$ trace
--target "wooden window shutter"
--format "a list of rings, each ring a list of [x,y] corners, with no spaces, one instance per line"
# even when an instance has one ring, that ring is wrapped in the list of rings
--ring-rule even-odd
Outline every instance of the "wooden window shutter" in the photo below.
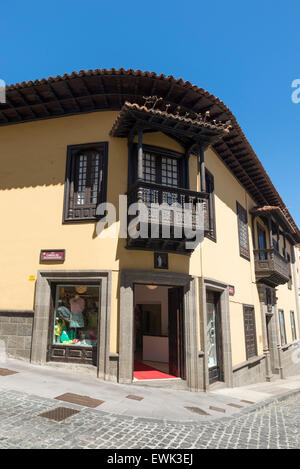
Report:
[[[255,315],[255,311],[253,306],[249,306],[243,305],[244,323],[245,338],[246,356],[247,361],[252,357],[257,356],[257,345],[256,330]]]
[[[96,212],[98,204],[106,201],[107,169],[107,142],[91,144],[77,145],[68,147],[66,176],[65,191],[64,213],[63,222],[74,222],[93,221],[97,219]]]
[[[250,258],[249,238],[248,229],[248,219],[247,212],[237,201],[237,209],[238,223],[239,243],[240,255],[245,258],[249,260]]]

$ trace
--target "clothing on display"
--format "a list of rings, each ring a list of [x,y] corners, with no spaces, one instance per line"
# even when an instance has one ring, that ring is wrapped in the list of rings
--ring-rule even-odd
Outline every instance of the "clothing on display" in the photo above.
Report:
[[[99,299],[99,287],[91,286],[79,286],[65,285],[56,287],[56,303],[54,325],[54,344],[93,346],[97,345],[98,329],[98,312],[97,307]]]

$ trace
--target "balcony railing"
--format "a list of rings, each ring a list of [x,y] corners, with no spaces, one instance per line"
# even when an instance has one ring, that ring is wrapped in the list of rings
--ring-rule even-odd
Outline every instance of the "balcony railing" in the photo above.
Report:
[[[255,262],[255,268],[256,280],[263,281],[273,286],[287,283],[289,281],[289,277],[290,269],[289,262],[274,249],[268,249],[254,250]]]
[[[137,181],[128,191],[128,205],[138,202],[143,202],[147,209],[146,221],[148,226],[155,225],[159,225],[159,236],[152,240],[149,232],[149,238],[145,240],[137,239],[135,240],[129,239],[128,242],[129,247],[137,246],[141,248],[144,246],[158,250],[185,251],[183,244],[186,240],[184,236],[184,225],[186,226],[185,210],[190,208],[190,227],[194,230],[201,230],[204,232],[208,232],[210,228],[209,209],[209,194],[193,191],[186,189],[162,185],[153,183]],[[165,238],[161,229],[163,225],[170,225],[170,238]],[[176,227],[182,228],[182,237],[178,238],[174,231]],[[129,222],[134,218],[129,216]],[[196,216],[200,214],[200,221]],[[200,211],[195,210],[200,207]]]

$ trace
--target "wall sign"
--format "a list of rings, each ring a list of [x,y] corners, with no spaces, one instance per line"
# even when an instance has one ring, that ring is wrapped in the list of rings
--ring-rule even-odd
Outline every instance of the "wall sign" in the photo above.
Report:
[[[36,279],[35,275],[30,275],[28,278],[28,279],[30,282],[34,282]]]
[[[229,295],[233,296],[235,293],[235,287],[231,285],[228,286]]]
[[[168,269],[168,254],[166,253],[154,253],[154,268],[159,269]]]
[[[41,250],[40,257],[40,261],[64,261],[65,259],[65,250],[63,249],[59,249],[61,250],[55,249],[57,250]]]

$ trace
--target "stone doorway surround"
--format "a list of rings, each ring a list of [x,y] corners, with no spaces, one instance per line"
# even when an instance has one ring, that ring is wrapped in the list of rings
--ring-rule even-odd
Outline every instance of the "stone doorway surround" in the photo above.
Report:
[[[100,293],[99,304],[100,312],[98,324],[98,342],[97,365],[97,376],[104,380],[109,367],[110,327],[111,271],[85,270],[81,271],[73,270],[53,270],[51,271],[38,271],[36,284],[33,331],[32,344],[31,362],[38,364],[45,364],[46,362],[48,340],[49,328],[49,321],[51,294],[51,284],[56,283],[87,283],[92,282],[100,287]]]
[[[199,337],[199,319],[196,297],[196,278],[186,274],[166,272],[127,270],[122,270],[120,284],[120,317],[119,340],[119,383],[131,383],[133,372],[133,333],[134,311],[134,284],[161,285],[175,287],[183,287],[183,297],[185,328],[185,346],[186,368],[186,376],[187,386],[189,390],[194,391],[202,390],[200,376],[198,339]]]
[[[200,288],[199,286],[200,294],[200,318],[201,342],[203,349],[202,353],[203,369],[203,390],[208,391],[210,387],[209,381],[208,362],[207,349],[208,351],[206,332],[207,317],[206,296],[207,289],[208,290],[220,293],[220,304],[221,322],[222,334],[223,356],[223,361],[224,383],[226,387],[233,387],[233,381],[232,355],[231,346],[230,321],[229,298],[228,285],[213,279],[204,278],[200,278]]]

